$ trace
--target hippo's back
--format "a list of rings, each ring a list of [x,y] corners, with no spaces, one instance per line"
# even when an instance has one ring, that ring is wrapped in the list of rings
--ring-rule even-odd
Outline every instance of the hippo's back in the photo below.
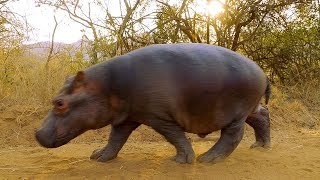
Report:
[[[266,78],[263,72],[255,63],[243,56],[230,50],[221,47],[204,44],[170,44],[166,45],[153,45],[133,51],[125,55],[122,60],[127,62],[130,67],[130,78],[133,83],[131,89],[132,94],[133,110],[136,114],[140,114],[139,118],[152,118],[152,116],[159,117],[165,119],[174,119],[189,132],[198,133],[205,133],[222,128],[233,120],[249,113],[257,104],[264,94],[266,87]]]

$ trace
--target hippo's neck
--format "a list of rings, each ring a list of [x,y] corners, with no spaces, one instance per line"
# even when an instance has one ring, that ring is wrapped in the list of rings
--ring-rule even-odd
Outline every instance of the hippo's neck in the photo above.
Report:
[[[108,65],[108,70],[109,82],[108,84],[110,89],[110,93],[125,101],[129,101],[131,94],[131,93],[133,86],[133,82],[134,74],[131,67],[131,62],[127,56],[120,56],[113,59],[111,59]]]
[[[92,66],[84,71],[88,79],[88,81],[96,83],[99,87],[101,95],[106,96],[110,91],[110,77],[109,66],[109,62],[105,61],[107,62],[100,63],[93,66]]]

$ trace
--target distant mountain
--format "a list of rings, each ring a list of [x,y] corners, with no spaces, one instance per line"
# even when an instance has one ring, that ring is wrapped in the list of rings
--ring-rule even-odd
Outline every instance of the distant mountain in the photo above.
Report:
[[[78,41],[70,44],[58,42],[54,42],[53,49],[53,54],[57,54],[65,52],[67,52],[70,56],[75,57],[76,53],[80,51],[81,53],[82,51],[84,59],[90,59],[88,51],[90,47],[90,41],[86,40],[80,40]],[[50,49],[51,45],[51,41],[45,41],[43,42],[39,42],[31,44],[27,44],[23,46],[24,49],[26,53],[30,56],[35,56],[40,58],[44,58],[48,56]]]

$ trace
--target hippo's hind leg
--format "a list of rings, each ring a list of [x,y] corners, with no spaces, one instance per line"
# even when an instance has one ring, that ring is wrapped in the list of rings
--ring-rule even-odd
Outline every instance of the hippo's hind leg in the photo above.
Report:
[[[116,158],[118,153],[121,149],[128,138],[132,132],[134,130],[140,125],[139,123],[130,121],[128,121],[124,123],[116,126],[112,126],[112,129],[109,138],[108,143],[104,148],[95,150],[90,157],[90,159],[96,160],[100,162],[103,162]]]
[[[175,161],[179,163],[192,163],[194,159],[195,155],[191,145],[190,141],[188,141],[182,128],[174,122],[157,119],[155,120],[150,120],[149,122],[151,127],[156,131],[165,137],[165,139],[175,146],[177,153],[175,157],[174,158]]]
[[[246,118],[246,123],[247,123],[253,128],[255,133],[256,141],[251,147],[252,148],[258,147],[262,147],[266,148],[270,147],[270,125],[269,114],[268,110],[263,107],[259,105],[259,106],[256,111],[249,115],[247,119]]]
[[[210,149],[206,152],[198,157],[197,160],[200,162],[217,162],[224,159],[230,155],[238,145],[240,142],[243,136],[244,132],[244,123],[245,125],[244,119],[239,121],[235,121],[229,125],[225,128],[221,130],[221,135],[219,139],[215,145]]]

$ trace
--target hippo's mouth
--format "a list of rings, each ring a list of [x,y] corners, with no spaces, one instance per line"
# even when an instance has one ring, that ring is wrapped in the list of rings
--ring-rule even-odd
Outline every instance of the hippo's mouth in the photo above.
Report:
[[[70,131],[68,133],[64,134],[62,134],[56,137],[52,148],[60,147],[61,146],[68,143],[70,141],[76,137],[83,133],[84,132],[78,129]]]
[[[66,132],[68,133],[60,134],[57,136],[43,132],[37,132],[36,134],[36,138],[39,143],[40,144],[45,147],[48,148],[56,148],[61,146],[67,143],[79,135],[83,133],[83,131],[76,129],[74,130]]]

